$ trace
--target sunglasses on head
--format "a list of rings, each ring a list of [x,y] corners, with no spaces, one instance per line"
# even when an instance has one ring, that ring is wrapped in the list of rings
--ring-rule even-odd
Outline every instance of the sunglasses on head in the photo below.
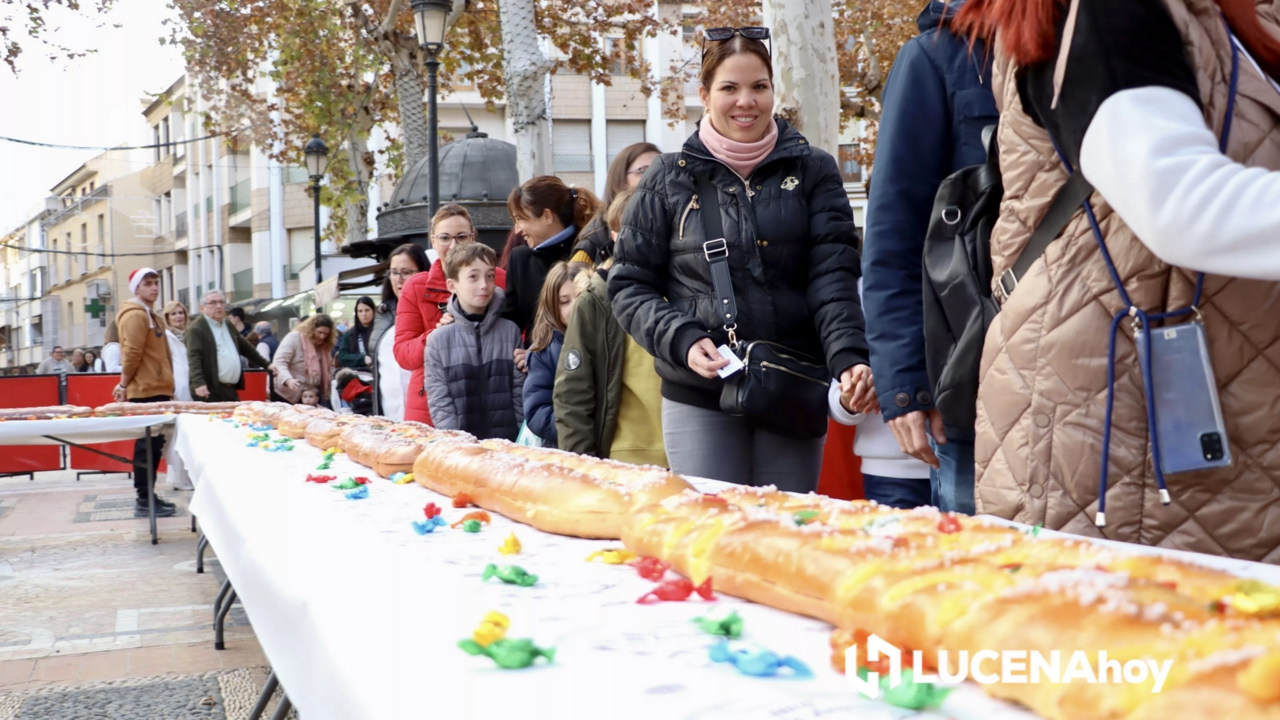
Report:
[[[763,27],[741,27],[737,28],[723,27],[705,29],[703,33],[702,53],[705,57],[705,43],[709,40],[715,42],[727,41],[739,34],[748,39],[763,41],[768,40],[769,44],[768,50],[771,57],[771,36],[769,28]]]

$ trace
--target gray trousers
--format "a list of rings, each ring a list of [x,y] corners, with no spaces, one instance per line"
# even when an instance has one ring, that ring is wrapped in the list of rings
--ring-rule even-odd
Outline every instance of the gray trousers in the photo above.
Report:
[[[662,415],[664,443],[671,470],[678,474],[754,486],[776,485],[780,490],[803,493],[816,490],[822,463],[825,437],[809,440],[784,438],[754,427],[746,418],[676,402],[663,398]]]

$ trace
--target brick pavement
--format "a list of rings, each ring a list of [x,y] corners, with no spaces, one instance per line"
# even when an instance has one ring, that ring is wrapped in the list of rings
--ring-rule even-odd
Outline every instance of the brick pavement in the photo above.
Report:
[[[79,483],[70,471],[37,474],[35,482],[23,478],[0,478],[0,716],[4,716],[5,696],[17,697],[31,691],[56,691],[59,686],[94,683],[143,685],[156,676],[175,674],[183,676],[248,668],[260,685],[265,660],[242,609],[236,605],[227,618],[226,651],[213,650],[212,605],[223,578],[212,547],[206,554],[205,574],[193,572],[197,535],[190,532],[190,517],[185,510],[191,492],[170,490],[161,475],[160,494],[179,504],[179,516],[159,520],[160,544],[150,545],[147,519],[134,519],[119,500],[131,496],[132,483],[125,475],[87,476]]]

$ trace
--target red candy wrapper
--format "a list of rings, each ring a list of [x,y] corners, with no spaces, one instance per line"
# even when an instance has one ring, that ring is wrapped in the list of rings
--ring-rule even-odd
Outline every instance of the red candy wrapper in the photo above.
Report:
[[[712,579],[709,578],[696,588],[689,579],[679,578],[673,580],[665,581],[637,600],[637,604],[649,604],[653,602],[670,601],[685,601],[695,592],[705,600],[715,600],[712,590]]]
[[[668,564],[658,558],[646,556],[639,558],[632,563],[636,568],[640,577],[656,582],[661,581],[669,567]]]

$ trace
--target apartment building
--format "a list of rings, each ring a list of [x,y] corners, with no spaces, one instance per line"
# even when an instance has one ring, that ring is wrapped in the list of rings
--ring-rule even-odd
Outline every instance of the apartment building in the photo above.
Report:
[[[211,138],[202,121],[208,105],[185,75],[142,111],[153,137],[152,170],[148,179],[157,213],[166,214],[165,234],[172,241],[173,257],[156,260],[163,276],[164,300],[179,300],[190,308],[197,307],[204,293],[215,287],[225,289],[233,303],[255,297],[282,297],[313,285],[313,207],[306,168],[282,166],[246,138],[232,134]]]
[[[679,22],[680,31],[643,40],[637,57],[623,57],[613,64],[611,86],[593,83],[589,77],[562,72],[551,75],[549,85],[550,109],[552,118],[553,172],[567,182],[603,192],[609,164],[624,147],[637,142],[650,142],[667,152],[679,151],[703,114],[697,80],[680,81],[685,119],[674,122],[663,116],[660,96],[646,97],[640,90],[640,81],[627,75],[628,66],[646,60],[659,75],[666,75],[672,66],[686,66],[688,77],[697,78],[701,48],[694,40],[700,13],[699,7],[677,3],[661,2],[656,4],[665,19]],[[455,93],[439,100],[440,129],[460,138],[470,129],[469,117],[491,137],[513,141],[511,127],[501,101],[490,113],[473,85],[455,84]],[[840,148],[827,148],[839,161],[858,226],[863,226],[866,201],[863,169],[851,158],[860,129],[853,125],[842,135]],[[543,48],[553,59],[560,59],[549,44]],[[604,38],[604,50],[612,51],[612,39]]]
[[[5,234],[0,242],[0,259],[3,263],[3,285],[0,289],[0,368],[34,367],[49,354],[44,341],[44,313],[42,301],[47,286],[46,265],[48,255],[38,251],[44,248],[44,236],[41,222],[48,212],[42,207],[30,212],[30,219]]]
[[[41,322],[44,345],[51,349],[54,344],[70,347],[101,346],[107,326],[123,300],[118,288],[127,288],[127,277],[134,269],[153,264],[157,255],[169,250],[164,236],[165,216],[156,213],[155,198],[147,184],[153,169],[135,151],[113,149],[83,164],[52,188],[40,226],[44,236],[43,254],[47,254],[44,295],[41,302]]]

